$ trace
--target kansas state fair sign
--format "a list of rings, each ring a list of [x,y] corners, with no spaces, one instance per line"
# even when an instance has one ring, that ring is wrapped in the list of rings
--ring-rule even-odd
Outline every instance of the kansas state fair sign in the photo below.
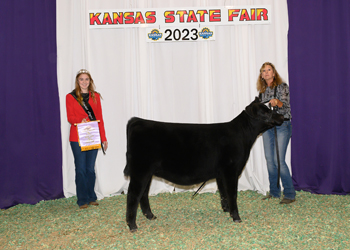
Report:
[[[142,27],[155,28],[170,27],[174,26],[178,27],[183,26],[192,26],[201,27],[217,25],[230,25],[253,24],[267,24],[271,23],[271,6],[253,6],[245,6],[205,7],[199,7],[165,8],[154,8],[132,9],[104,10],[89,10],[89,26],[91,29],[102,28],[123,28]]]

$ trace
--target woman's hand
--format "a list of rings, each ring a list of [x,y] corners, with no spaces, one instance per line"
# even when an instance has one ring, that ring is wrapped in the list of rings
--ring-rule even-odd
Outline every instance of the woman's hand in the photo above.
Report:
[[[89,121],[86,120],[89,118],[83,118],[81,122],[81,123],[85,123]]]
[[[277,99],[271,99],[269,103],[270,103],[272,107],[279,106],[277,107],[282,107],[283,103]]]
[[[106,141],[105,141],[101,144],[103,144],[104,151],[107,151],[108,146],[108,142]]]

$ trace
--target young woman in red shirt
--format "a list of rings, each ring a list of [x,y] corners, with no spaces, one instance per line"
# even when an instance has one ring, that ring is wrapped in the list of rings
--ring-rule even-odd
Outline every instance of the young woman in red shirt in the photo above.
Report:
[[[81,209],[87,208],[90,205],[100,205],[96,202],[97,198],[94,189],[96,177],[94,168],[98,150],[96,149],[85,151],[81,151],[79,143],[77,130],[75,124],[98,120],[99,120],[99,128],[103,151],[107,150],[108,144],[105,133],[101,104],[101,97],[99,93],[95,91],[95,86],[90,74],[87,70],[83,69],[77,73],[75,81],[75,88],[71,93],[67,94],[66,99],[67,117],[70,124],[71,124],[69,141],[74,155],[75,171],[75,178],[77,198],[77,203]]]

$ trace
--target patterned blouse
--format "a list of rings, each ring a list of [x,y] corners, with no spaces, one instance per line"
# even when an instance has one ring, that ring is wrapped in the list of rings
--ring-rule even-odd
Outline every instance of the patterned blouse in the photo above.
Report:
[[[287,84],[283,83],[277,86],[276,99],[280,100],[283,104],[284,105],[280,108],[276,106],[277,108],[277,113],[284,115],[285,120],[286,119],[290,119],[292,118],[290,104],[290,99],[289,88]],[[267,87],[264,93],[261,94],[262,103],[263,102],[265,102],[275,98],[274,95],[274,90],[269,87]]]

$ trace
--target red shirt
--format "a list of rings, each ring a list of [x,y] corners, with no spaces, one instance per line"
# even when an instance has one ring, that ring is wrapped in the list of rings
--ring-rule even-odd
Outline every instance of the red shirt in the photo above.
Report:
[[[66,96],[66,100],[67,118],[69,123],[71,124],[69,141],[79,142],[78,141],[78,136],[76,126],[73,124],[80,123],[85,118],[87,118],[87,121],[90,121],[87,114],[83,108],[79,103],[71,94],[67,94]],[[99,127],[101,140],[102,142],[107,141],[105,133],[104,124],[102,113],[101,103],[99,94],[95,93],[96,104],[93,100],[91,96],[91,92],[89,92],[89,100],[88,102],[92,108],[96,118],[96,120],[97,120],[101,121],[98,123]]]

